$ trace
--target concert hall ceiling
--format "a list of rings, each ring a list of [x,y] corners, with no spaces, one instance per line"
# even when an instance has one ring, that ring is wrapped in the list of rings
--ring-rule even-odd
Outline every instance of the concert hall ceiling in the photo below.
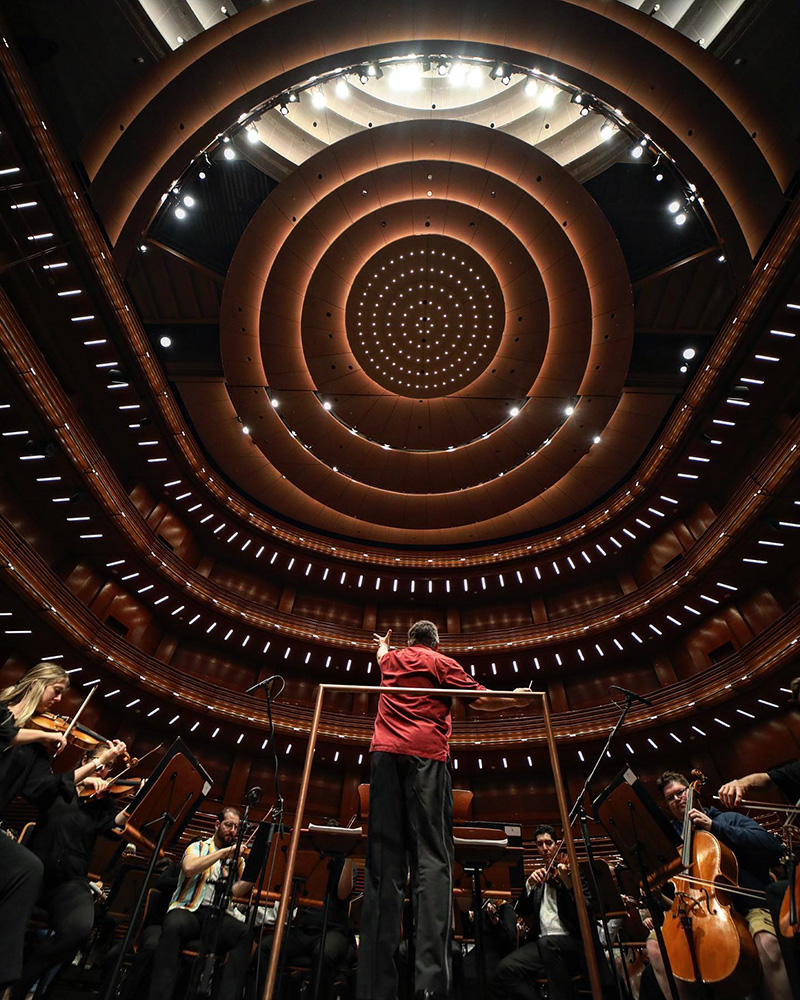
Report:
[[[723,778],[738,761],[773,762],[797,736],[783,692],[798,669],[798,333],[798,108],[784,96],[795,92],[800,18],[790,2],[608,4],[589,0],[460,4],[447,0],[414,0],[370,6],[324,0],[285,0],[215,9],[122,0],[97,16],[36,2],[5,14],[0,113],[2,540],[6,676],[43,656],[62,657],[79,689],[100,679],[93,719],[147,747],[175,733],[189,740],[215,776],[219,799],[266,775],[264,703],[243,690],[275,672],[287,678],[274,715],[288,785],[296,788],[318,683],[375,684],[371,634],[427,616],[440,623],[443,647],[490,688],[529,684],[548,692],[569,785],[576,785],[616,715],[608,685],[634,688],[654,703],[634,710],[602,776],[628,760],[649,777],[664,764],[699,764]],[[459,706],[453,741],[459,780],[479,790],[481,817],[508,810],[508,794],[536,793],[544,813],[555,809],[538,716],[507,713],[489,724]],[[336,692],[325,703],[311,796],[316,811],[352,812],[356,785],[364,779],[374,697]]]

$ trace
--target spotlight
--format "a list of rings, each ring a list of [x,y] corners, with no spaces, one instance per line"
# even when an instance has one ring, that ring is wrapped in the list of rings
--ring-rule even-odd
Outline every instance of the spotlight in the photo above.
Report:
[[[504,75],[501,79],[501,84],[504,86],[508,86],[510,82],[510,78],[508,75]]]
[[[256,145],[260,140],[258,132],[254,125],[247,130],[247,141],[252,145]]]
[[[183,207],[176,208],[174,213],[177,218],[181,220],[185,218],[187,214]]]
[[[635,159],[640,159],[642,156],[644,151],[642,146],[638,143],[630,148],[630,156]]]
[[[204,171],[200,171],[198,174],[198,178],[201,180],[205,180],[207,175]]]
[[[660,172],[655,175],[655,179],[658,183],[662,182],[664,177],[663,173]]]
[[[606,120],[601,126],[600,131],[600,135],[601,141],[607,141],[613,135],[615,130],[614,125],[610,121]]]
[[[189,208],[193,207],[195,203],[195,199],[190,195],[186,195],[183,199],[184,205]]]
[[[688,365],[685,364],[680,367],[680,372],[683,373],[687,373],[688,371]]]
[[[507,72],[505,66],[502,64],[495,64],[492,69],[490,73],[491,78],[497,80],[502,78],[506,76]]]
[[[165,348],[168,348],[172,346],[172,341],[171,337],[167,335],[160,336],[160,345]]]
[[[371,63],[367,65],[366,70],[367,76],[371,78],[378,78],[378,68],[375,63]]]
[[[139,247],[139,251],[142,253],[146,253],[148,249],[146,245],[147,244],[140,244]]]
[[[677,213],[681,206],[679,201],[672,201],[668,206],[668,211],[673,214]]]
[[[571,103],[582,105],[586,105],[589,100],[589,95],[583,92],[579,92],[573,94],[571,98]]]
[[[298,103],[300,99],[298,93],[294,91],[290,91],[288,94],[288,103]]]
[[[687,220],[687,215],[682,212],[675,216],[675,224],[679,226],[684,225]]]
[[[225,159],[231,161],[236,158],[236,153],[234,149],[230,146],[226,146],[223,153]]]
[[[582,106],[579,113],[581,117],[585,117],[589,115],[590,111],[590,107],[583,105],[585,106]]]
[[[512,407],[509,412],[511,417],[516,417],[519,413],[519,409],[516,407]]]
[[[286,103],[281,102],[278,106],[279,113],[284,116],[287,116],[289,113],[289,109]],[[226,152],[227,155],[227,149]]]
[[[523,87],[523,93],[528,97],[534,97],[538,90],[538,83],[535,78],[529,76]]]
[[[241,430],[242,428],[242,433],[246,435],[250,433],[249,428],[248,426],[243,424]]]
[[[447,76],[449,73],[451,68],[449,63],[440,62],[437,68],[437,74],[441,77]]]
[[[574,408],[572,405],[568,405],[565,409],[564,411],[567,416],[571,416],[574,412]]]
[[[696,349],[689,347],[683,350],[682,355],[683,359],[688,361],[692,359],[696,356]]]
[[[277,398],[273,397],[271,400],[271,404],[273,408],[277,409],[279,406],[279,402]]]
[[[593,443],[595,444],[599,444],[601,440],[601,436],[597,435],[593,437]]]
[[[359,80],[362,85],[364,85],[369,81],[369,77],[364,69],[359,72]]]
[[[349,87],[345,79],[341,78],[337,81],[335,88],[335,94],[337,98],[343,100],[349,98]]]
[[[324,401],[323,403],[323,407],[326,411],[330,411],[332,407],[332,404],[328,401]]]
[[[718,262],[722,263],[726,261],[726,255],[722,254],[718,256]]]
[[[318,110],[323,110],[326,106],[326,101],[324,93],[321,88],[312,93],[311,103],[314,108]]]

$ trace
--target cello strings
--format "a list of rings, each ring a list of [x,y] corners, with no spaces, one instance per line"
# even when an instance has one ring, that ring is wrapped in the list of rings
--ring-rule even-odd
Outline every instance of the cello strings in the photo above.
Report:
[[[766,894],[757,890],[751,890],[737,886],[731,886],[689,875],[681,875],[675,877],[674,881],[677,882],[681,881],[700,886],[714,888],[718,890],[762,901],[766,901]]]

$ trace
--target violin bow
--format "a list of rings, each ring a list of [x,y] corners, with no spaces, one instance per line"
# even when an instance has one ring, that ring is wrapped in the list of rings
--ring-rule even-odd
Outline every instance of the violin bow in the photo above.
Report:
[[[82,713],[97,689],[99,685],[95,684],[90,690],[68,725],[63,735],[66,742],[67,741],[75,727]]]
[[[164,745],[163,742],[144,754],[141,758],[136,758],[135,763],[132,762],[116,775],[106,780],[111,784],[118,780],[135,767],[137,766],[149,756],[161,749]]]

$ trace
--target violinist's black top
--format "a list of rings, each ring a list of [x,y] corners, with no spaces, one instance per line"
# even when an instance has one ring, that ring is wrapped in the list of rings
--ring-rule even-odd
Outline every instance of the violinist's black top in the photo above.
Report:
[[[70,771],[57,775],[53,773],[48,753],[40,743],[31,743],[26,745],[10,747],[0,754],[0,821],[6,808],[15,797],[20,794],[40,809],[58,798],[66,799],[74,794],[74,772]]]
[[[17,726],[13,715],[5,703],[0,703],[0,754],[10,747],[13,740],[17,734],[19,726]]]
[[[54,797],[43,804],[39,811],[34,832],[26,846],[41,859],[44,865],[44,884],[50,886],[75,879],[84,879],[88,874],[92,854],[97,836],[111,833],[119,807],[111,798],[83,800],[78,797],[73,783],[70,794]]]

